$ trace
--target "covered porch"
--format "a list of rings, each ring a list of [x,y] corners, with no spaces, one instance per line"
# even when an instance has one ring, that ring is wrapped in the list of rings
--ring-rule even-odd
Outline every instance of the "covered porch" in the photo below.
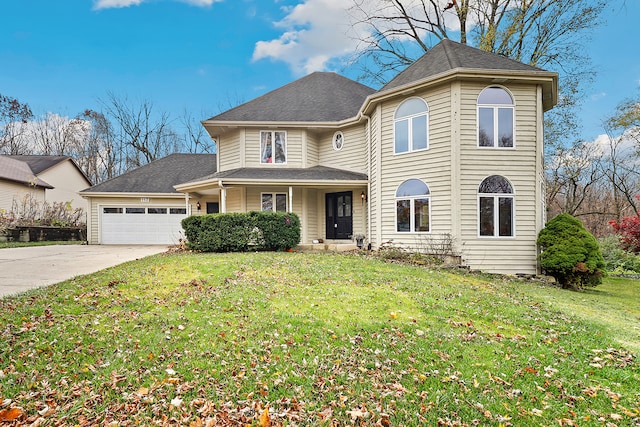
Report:
[[[241,168],[220,172],[198,180],[176,186],[175,189],[185,194],[186,203],[196,207],[192,214],[224,213],[269,210],[295,213],[299,216],[301,223],[301,250],[354,250],[357,238],[363,244],[368,238],[368,177],[364,174],[320,166],[310,168]]]

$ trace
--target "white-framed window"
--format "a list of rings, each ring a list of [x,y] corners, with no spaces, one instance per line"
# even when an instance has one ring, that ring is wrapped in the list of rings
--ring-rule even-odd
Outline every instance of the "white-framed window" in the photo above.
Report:
[[[286,131],[260,131],[260,163],[265,164],[286,164],[287,160],[287,142],[286,138],[287,136]]]
[[[478,233],[480,237],[511,237],[515,236],[515,200],[513,188],[507,179],[501,176],[493,175],[484,179],[481,183],[478,190]]]
[[[394,116],[394,150],[395,154],[404,153],[428,149],[428,105],[423,99],[416,97],[405,100],[397,109]]]
[[[478,97],[477,106],[478,147],[501,148],[513,148],[515,145],[514,141],[515,131],[515,109],[513,99],[507,90],[500,87],[492,86],[484,89]]]
[[[344,144],[344,136],[342,132],[338,131],[334,133],[332,141],[333,141],[333,148],[335,151],[339,151],[343,148]]]
[[[422,181],[418,179],[410,179],[405,181],[398,187],[395,198],[396,204],[396,223],[398,232],[431,232],[430,221],[431,215],[430,192],[428,186]]]
[[[261,193],[261,211],[287,212],[287,201],[288,197],[286,193]]]

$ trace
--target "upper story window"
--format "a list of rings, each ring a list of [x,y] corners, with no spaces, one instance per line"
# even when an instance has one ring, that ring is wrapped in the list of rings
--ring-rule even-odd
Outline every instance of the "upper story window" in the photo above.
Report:
[[[493,175],[483,180],[478,189],[479,231],[479,236],[492,237],[510,237],[514,236],[514,224],[515,220],[514,211],[514,201],[513,188],[507,179],[501,176]]]
[[[428,186],[422,181],[418,179],[410,179],[403,182],[398,188],[396,192],[396,220],[398,232],[430,232],[430,192]]]
[[[263,164],[269,164],[273,163],[278,164],[285,164],[287,160],[287,150],[286,131],[260,131],[260,148],[261,158],[260,162]]]
[[[486,87],[480,94],[478,98],[478,147],[509,148],[514,148],[514,103],[512,97],[505,89],[498,87]]]
[[[342,132],[339,131],[334,134],[333,139],[333,147],[335,151],[339,151],[343,148],[344,144],[344,136]]]
[[[396,154],[428,149],[428,105],[423,99],[415,97],[406,100],[397,108],[394,118],[394,151]]]

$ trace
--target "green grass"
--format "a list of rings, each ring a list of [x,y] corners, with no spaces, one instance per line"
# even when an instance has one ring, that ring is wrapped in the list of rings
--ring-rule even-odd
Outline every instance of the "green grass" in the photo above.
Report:
[[[153,256],[16,297],[0,299],[0,396],[6,416],[18,416],[20,424],[42,419],[40,425],[76,424],[125,425],[389,425],[620,426],[640,424],[640,374],[634,353],[639,349],[637,281],[610,279],[593,291],[577,293],[510,278],[453,273],[385,262],[352,255],[285,253],[250,254],[178,254]]]
[[[25,247],[39,246],[60,245],[77,245],[85,243],[81,241],[37,241],[35,242],[0,242],[0,249],[8,248]]]

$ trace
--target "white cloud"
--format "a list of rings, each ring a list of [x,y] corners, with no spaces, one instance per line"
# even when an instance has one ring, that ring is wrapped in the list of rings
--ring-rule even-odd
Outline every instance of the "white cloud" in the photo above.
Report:
[[[275,26],[284,30],[279,38],[268,41],[260,41],[256,43],[253,55],[253,60],[272,59],[286,62],[296,74],[300,75],[329,68],[331,59],[343,57],[353,52],[357,44],[356,40],[348,34],[352,30],[350,20],[346,8],[347,3],[343,0],[307,0],[292,8],[284,9],[287,13],[284,19],[275,23]]]
[[[120,8],[127,7],[135,5],[139,5],[144,0],[97,0],[94,5],[94,9]]]
[[[144,2],[148,2],[151,0],[95,0],[94,5],[94,10],[113,8],[121,8],[140,5]],[[224,0],[176,0],[178,1],[192,5],[201,7],[205,7],[210,6],[214,3],[219,2]]]
[[[398,13],[387,0],[371,0],[360,2],[361,11],[353,7],[353,2],[342,0],[304,0],[295,7],[283,8],[286,17],[273,25],[284,30],[278,39],[256,42],[252,60],[270,59],[287,63],[296,74],[302,74],[329,69],[335,60],[348,60],[363,42],[372,37],[370,25],[362,23],[363,17]],[[419,17],[423,12],[423,2],[418,0],[410,0],[404,3],[410,15]],[[444,14],[445,22],[448,28],[455,31],[459,28],[459,23],[453,12]],[[383,30],[393,23],[381,20],[375,23],[378,28]],[[437,9],[442,10],[450,0],[435,0]],[[398,37],[408,39],[407,35]]]

